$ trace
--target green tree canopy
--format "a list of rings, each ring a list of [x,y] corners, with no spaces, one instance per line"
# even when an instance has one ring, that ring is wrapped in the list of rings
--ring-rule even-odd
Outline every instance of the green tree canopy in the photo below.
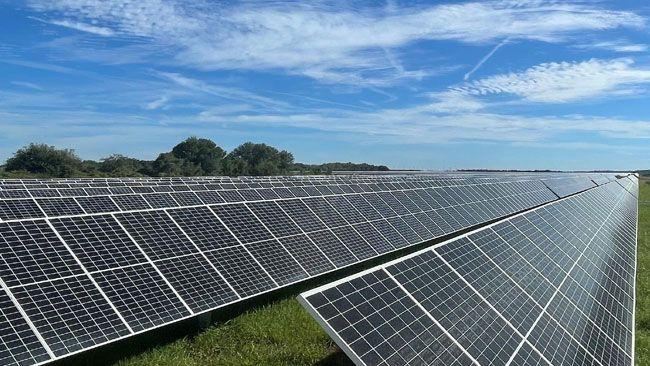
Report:
[[[222,160],[226,154],[226,152],[212,141],[208,139],[194,137],[190,137],[177,145],[172,149],[172,154],[177,158],[182,159],[201,168],[201,175],[218,175],[221,171]]]
[[[73,150],[65,149],[58,149],[51,145],[33,143],[18,150],[12,157],[8,159],[5,166],[5,170],[10,172],[14,171],[23,171],[40,175],[56,177],[73,177],[83,170],[83,164],[80,158],[75,154]]]
[[[114,177],[141,176],[143,175],[142,171],[144,167],[143,162],[137,159],[118,154],[113,154],[101,160],[98,168],[101,172]]]
[[[152,170],[155,176],[197,176],[202,174],[202,170],[201,167],[187,160],[176,157],[172,152],[160,154],[156,160],[152,164]]]
[[[265,144],[258,144],[250,142],[246,142],[235,149],[227,155],[223,165],[224,173],[232,176],[241,175],[275,175],[288,173],[293,164],[293,155],[289,152],[283,150],[281,151],[275,148]]]

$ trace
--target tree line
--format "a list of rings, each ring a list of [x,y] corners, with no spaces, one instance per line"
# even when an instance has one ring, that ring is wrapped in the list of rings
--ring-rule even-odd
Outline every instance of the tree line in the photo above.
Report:
[[[210,176],[214,175],[243,176],[302,174],[328,174],[335,170],[358,171],[388,171],[388,167],[368,164],[342,163],[310,164],[296,163],[292,153],[261,143],[245,142],[228,153],[208,138],[190,137],[173,147],[170,151],[159,154],[155,160],[142,160],[118,154],[111,155],[98,161],[90,160],[82,160],[72,149],[61,149],[45,144],[32,143],[16,151],[0,169],[0,176],[5,178],[32,177],[48,178],[53,177],[107,177],[184,176]]]

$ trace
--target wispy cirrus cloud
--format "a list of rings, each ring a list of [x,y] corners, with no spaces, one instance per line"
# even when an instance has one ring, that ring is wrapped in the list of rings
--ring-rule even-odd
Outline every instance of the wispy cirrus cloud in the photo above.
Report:
[[[36,20],[40,22],[51,24],[84,32],[102,36],[111,36],[115,34],[112,30],[106,27],[97,26],[76,21],[66,20],[46,20],[36,17],[28,17],[31,19]]]
[[[458,85],[441,92],[429,94],[433,101],[428,107],[439,112],[478,111],[490,105],[486,98],[492,96],[504,96],[514,98],[515,101],[540,103],[568,103],[608,96],[608,97],[624,95],[645,90],[650,84],[650,68],[637,67],[631,58],[605,60],[595,59],[579,62],[555,62],[543,63],[522,71],[495,75]]]
[[[607,50],[616,52],[621,53],[637,53],[646,52],[650,47],[646,44],[633,43],[623,40],[617,40],[613,41],[599,41],[591,43],[574,45],[574,47],[581,49],[596,49]]]
[[[154,43],[166,45],[175,63],[203,70],[247,69],[252,70],[280,70],[329,82],[355,84],[365,82],[374,85],[421,77],[427,74],[427,70],[407,70],[384,50],[403,47],[420,41],[455,41],[470,44],[487,44],[509,39],[520,39],[547,42],[562,42],[586,31],[597,31],[622,27],[642,27],[645,23],[644,18],[632,12],[603,9],[596,4],[582,3],[569,4],[552,1],[515,1],[474,2],[441,5],[374,8],[335,6],[281,2],[191,3],[172,0],[128,0],[114,1],[92,0],[32,0],[29,5],[44,18],[82,30],[81,24],[90,24],[98,29],[87,29],[89,33],[106,32],[116,36],[145,38]]]
[[[18,86],[29,89],[40,91],[44,91],[44,88],[37,84],[31,82],[21,81],[11,81],[12,86],[13,85]]]

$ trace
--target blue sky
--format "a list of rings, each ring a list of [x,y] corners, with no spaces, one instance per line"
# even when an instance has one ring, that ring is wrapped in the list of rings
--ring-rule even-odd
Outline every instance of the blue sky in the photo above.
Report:
[[[245,141],[264,142],[293,152],[297,162],[352,161],[385,164],[395,168],[641,169],[650,167],[650,6],[643,1],[578,1],[510,0],[477,2],[375,1],[319,2],[124,0],[0,0],[0,162],[31,141],[75,149],[81,157],[96,159],[115,153],[151,159],[191,134],[210,138],[228,150]]]

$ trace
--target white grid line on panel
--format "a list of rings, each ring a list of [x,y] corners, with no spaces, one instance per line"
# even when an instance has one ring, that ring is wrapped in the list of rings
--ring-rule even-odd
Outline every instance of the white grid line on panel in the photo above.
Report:
[[[434,250],[434,252],[438,258],[442,260],[451,270],[453,272],[486,304],[508,325],[509,325],[516,334],[523,338],[524,335],[505,317],[480,293],[475,289],[473,285],[462,276],[441,254]]]
[[[72,250],[64,239],[56,229],[49,219],[46,221],[49,226],[54,233],[63,244],[84,272],[86,277],[88,277],[93,284],[97,289],[113,310],[122,321],[125,325],[128,330],[133,334],[133,330],[122,315],[117,309],[115,305],[111,302],[106,293],[101,288],[81,261]],[[76,276],[67,276],[70,277],[78,277]],[[43,282],[50,282],[48,281],[40,281]]]
[[[56,358],[58,359],[63,358],[89,349],[96,348],[102,344],[98,344],[88,348],[70,353],[63,356]],[[250,297],[256,296],[261,294],[275,290],[274,288],[269,290],[265,291],[258,294],[252,295]],[[186,317],[176,320],[177,321],[191,317],[195,315],[190,315]],[[294,283],[301,282],[297,281],[292,283],[287,284],[280,287],[288,286]],[[149,329],[154,329],[162,326],[165,324],[162,324]],[[340,267],[341,268],[347,267],[355,264],[354,263]],[[117,339],[121,339],[129,337],[131,335],[127,335]],[[542,206],[551,204],[553,202],[548,202],[542,205]],[[199,314],[204,312],[214,310],[209,308],[208,310],[196,314]],[[135,211],[152,211],[150,210],[132,210]],[[144,330],[135,334],[140,333],[147,330]],[[333,269],[333,270],[327,272],[331,272],[337,269]],[[228,304],[224,304],[219,307],[227,305]],[[523,212],[520,212],[519,215],[523,214]],[[205,205],[199,205],[202,206],[207,206]],[[219,308],[218,306],[214,309]],[[233,301],[233,303],[237,301]],[[109,342],[105,342],[104,344]]]
[[[284,212],[291,221],[292,222],[298,227],[301,232],[300,234],[297,234],[289,236],[283,237],[281,238],[288,238],[302,235],[305,237],[307,241],[311,242],[316,248],[327,260],[333,267],[333,268],[337,268],[337,267],[334,263],[322,250],[309,236],[303,229],[292,217],[282,206],[278,204],[278,206],[282,212]],[[320,222],[320,217],[319,219],[317,215],[316,217]],[[314,231],[309,231],[312,232]]]
[[[574,267],[576,266],[578,261],[583,254],[586,250],[589,244],[598,233],[597,231],[593,234],[592,238],[582,251],[580,255],[573,264],[552,296],[549,301],[544,307],[542,311],[533,324],[530,330],[529,330],[520,344],[513,354],[511,358],[506,366],[509,366],[514,358],[514,357],[530,334],[544,314],[548,314],[546,311],[553,300],[558,293],[559,293],[560,289],[569,276]],[[615,208],[620,202],[620,195],[617,199],[617,203],[615,207],[610,211],[607,217],[600,225],[598,231],[604,225],[614,211]],[[583,346],[580,342],[576,341],[578,345],[584,349],[598,364],[603,365],[599,360],[595,358],[593,354]],[[571,338],[575,340],[572,334],[567,333]],[[537,347],[532,347],[535,349]]]
[[[139,244],[126,229],[113,213],[111,217],[117,222],[119,226],[127,235],[144,256],[148,262],[163,280],[176,296],[188,311],[190,314],[194,314],[193,310],[190,307],[180,295],[177,291],[163,274],[157,266],[151,259],[148,255],[141,247]]]
[[[15,297],[11,290],[10,290],[2,279],[0,279],[0,287],[2,287],[10,298],[13,304],[17,309],[30,328],[44,348],[52,360],[56,357],[52,350],[38,330],[23,308]],[[46,361],[49,362],[50,360]]]
[[[379,193],[402,192],[421,190],[428,194],[425,190],[430,189],[436,189],[440,190],[444,188],[451,188],[449,187],[445,187],[431,186],[433,187],[421,188],[414,188],[394,190],[384,190],[367,192],[353,193],[345,193],[335,195],[337,196],[342,196],[366,193]],[[84,215],[68,215],[56,216],[56,218],[63,218],[90,215],[95,215],[119,213],[126,212],[161,210],[172,207],[160,207],[160,208],[129,210],[110,211],[94,213],[88,213]],[[318,197],[323,198],[332,196],[334,195],[321,195],[323,194],[306,197],[284,198],[267,199],[251,201],[241,201],[244,202],[260,202],[279,201],[295,199],[316,198]],[[498,182],[496,183],[483,183],[476,186],[486,186],[493,185],[497,186],[505,184],[510,184],[513,182]],[[445,209],[471,203],[472,202],[459,202],[455,205],[443,206],[437,209]],[[119,209],[119,207],[111,197],[117,195],[101,195],[99,196],[81,196],[84,197],[108,197],[115,206]],[[503,199],[509,196],[507,195],[494,197],[480,202],[486,202],[498,199]],[[219,203],[209,204],[210,205],[218,205],[216,206],[231,204],[236,202],[223,202]],[[209,206],[206,204],[199,205],[182,206],[187,208]],[[514,194],[511,196],[518,196],[533,192],[542,192],[540,191],[526,192]],[[29,219],[14,219],[6,221],[16,221],[31,220]],[[386,201],[378,195],[383,202]],[[457,186],[460,187],[467,187],[465,186]],[[32,197],[31,199],[35,201]]]
[[[420,308],[442,331],[455,345],[461,349],[466,356],[472,360],[475,364],[480,365],[480,363],[459,343],[437,320],[414,298],[412,294],[403,287],[401,283],[395,279],[389,271],[383,265],[382,271],[387,274],[390,279],[397,284],[398,287]]]
[[[257,259],[240,240],[221,219],[212,208],[208,206],[210,211],[221,223],[228,231],[237,241],[242,247],[251,257],[264,272],[271,280],[275,285],[275,289],[281,287],[266,269],[261,264]]]
[[[248,205],[244,204],[244,206],[266,230],[270,233],[274,240],[280,244],[280,245],[298,265],[303,271],[307,276],[305,279],[310,277],[309,273],[295,257],[276,236],[274,232],[269,229],[269,228],[257,215]],[[247,244],[252,244],[251,242]],[[298,227],[300,230],[299,226]]]
[[[377,267],[372,268],[351,276],[343,278],[328,284],[302,293],[299,298],[303,304],[309,303],[305,299],[313,294],[338,285],[347,281],[352,278],[360,277],[373,271],[379,268],[386,268],[391,265],[423,253],[464,237],[468,237],[473,234],[507,221],[534,211],[540,210],[547,206],[553,205],[573,198],[578,195],[582,195],[585,191],[577,193],[577,195],[573,195],[562,198],[540,205],[536,207],[513,215],[505,219],[499,220],[490,224],[434,245],[431,247],[415,252],[403,257],[386,263]],[[524,342],[533,348],[531,343],[527,339],[528,334],[526,334],[519,346],[513,353],[512,358],[516,355]],[[541,355],[540,351],[535,349],[536,352]],[[531,328],[528,333],[534,328],[535,324]],[[540,315],[546,313],[543,310]],[[543,359],[548,361],[542,354]],[[317,315],[315,318],[320,319]],[[329,328],[324,326],[326,330]],[[556,292],[560,290],[557,288]],[[540,319],[538,318],[536,322]]]
[[[565,298],[573,305],[574,305],[578,311],[584,315],[593,325],[602,331],[602,329],[589,317],[585,314],[583,309],[582,309],[575,304],[571,298],[567,297]],[[534,266],[530,263],[526,257],[522,256],[523,259],[532,269],[546,280],[546,277]],[[501,271],[505,272],[498,264],[493,261],[491,257],[487,256],[480,247],[481,246],[476,245],[476,247],[492,261]],[[554,317],[547,313],[550,318],[556,321],[559,326],[565,331],[569,333],[563,324],[557,321]],[[609,334],[604,331],[603,332],[613,343],[618,345]],[[501,240],[505,240],[497,231],[493,231]],[[545,304],[541,304],[538,300],[533,298],[533,299],[541,308]],[[553,283],[548,282],[555,290],[559,289],[552,284]],[[592,295],[589,292],[588,295],[594,299]],[[626,354],[627,352],[619,346]],[[506,274],[510,279],[510,277],[506,272]],[[533,350],[534,348],[537,353],[537,351],[533,346]],[[467,238],[471,241],[471,238]],[[516,285],[521,288],[518,284]],[[517,227],[513,225],[513,227]]]
[[[235,290],[232,286],[225,278],[209,259],[205,254],[190,237],[185,231],[165,209],[165,214],[169,217],[174,224],[185,236],[193,245],[200,254],[208,263],[215,271],[218,275],[227,285],[240,300],[241,297]],[[172,258],[159,259],[162,260],[167,260],[176,258],[178,257],[170,257]],[[190,253],[183,256],[195,255],[194,253]]]

